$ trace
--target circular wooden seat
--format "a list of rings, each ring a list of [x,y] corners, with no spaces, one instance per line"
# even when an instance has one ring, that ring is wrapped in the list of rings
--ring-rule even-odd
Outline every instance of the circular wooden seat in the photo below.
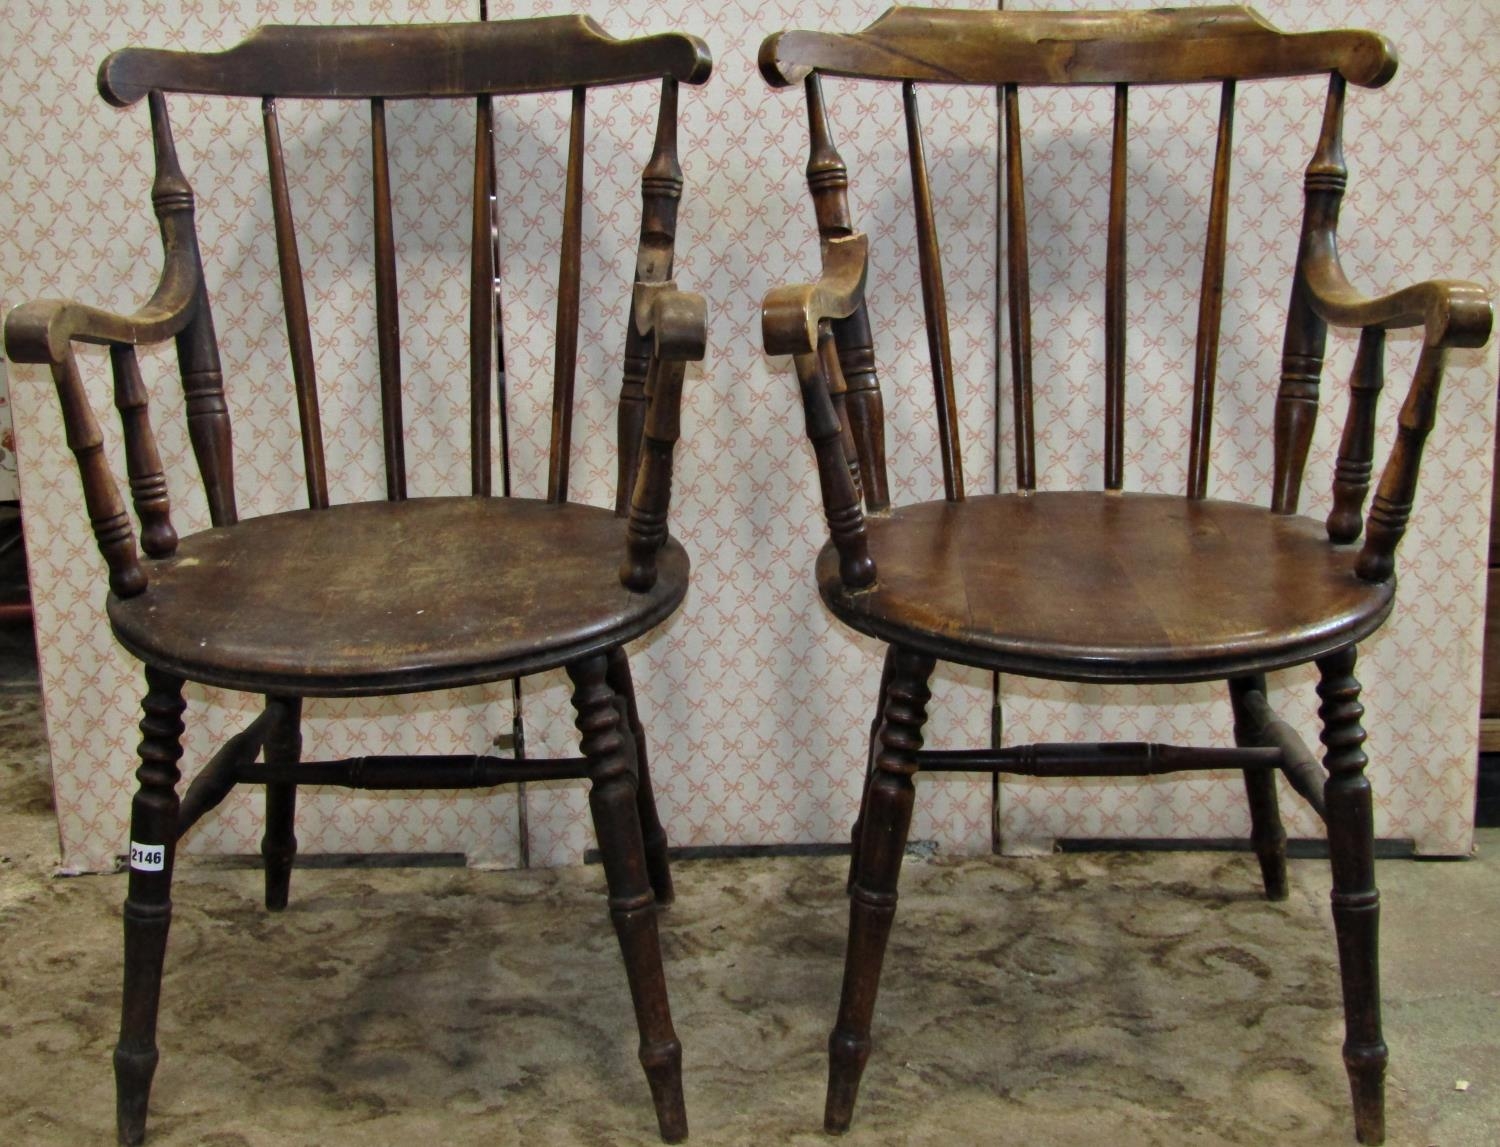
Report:
[[[830,543],[820,555],[817,570],[822,597],[836,615],[856,630],[948,660],[1032,676],[1091,681],[1186,681],[1224,678],[1302,663],[1362,639],[1377,628],[1392,608],[1394,579],[1373,585],[1353,573],[1358,546],[1333,547],[1321,522],[1243,504],[1172,496],[1091,492],[1042,492],[923,503],[868,518],[866,527],[879,578],[873,589],[851,592],[838,579],[838,556]]]
[[[108,600],[109,615],[119,641],[142,660],[192,680],[239,690],[313,696],[375,694],[469,685],[555,667],[632,640],[672,613],[685,594],[690,562],[680,544],[669,539],[659,556],[659,578],[650,592],[633,594],[619,582],[627,521],[600,507],[514,498],[451,497],[351,504],[270,515],[184,537],[173,557],[148,563],[149,588],[136,598]]]

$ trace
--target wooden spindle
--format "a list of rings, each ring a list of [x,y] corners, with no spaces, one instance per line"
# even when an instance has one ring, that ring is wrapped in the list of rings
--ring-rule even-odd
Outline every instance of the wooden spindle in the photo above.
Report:
[[[946,499],[960,502],[964,497],[961,456],[957,429],[949,331],[939,243],[934,219],[932,199],[914,84],[907,80],[903,85],[903,98],[915,205],[919,266],[923,290],[924,312],[933,376],[937,422]]]
[[[1029,255],[1022,146],[1017,87],[1013,84],[1003,87],[1005,135],[1006,234],[1009,297],[1008,310],[1011,344],[1017,485],[1020,490],[1027,491],[1036,489],[1033,408],[1031,306],[1029,280]]]
[[[164,96],[159,91],[148,94],[156,171],[152,189],[153,206],[167,251],[182,249],[191,261],[196,274],[197,290],[192,317],[175,339],[184,396],[189,435],[204,487],[212,526],[227,526],[238,521],[233,478],[233,456],[231,426],[224,391],[222,369],[194,223],[194,195],[178,163]]]
[[[494,376],[493,342],[494,330],[494,274],[489,195],[494,162],[491,100],[488,96],[479,96],[476,102],[476,125],[472,198],[470,313],[470,336],[471,490],[474,495],[487,496],[492,492],[491,389]]]
[[[642,439],[642,459],[632,500],[627,531],[627,555],[620,572],[622,584],[636,592],[645,592],[654,586],[657,579],[656,554],[667,539],[673,453],[680,431],[680,397],[685,368],[683,361],[662,360],[656,362],[647,385],[649,408]]]
[[[842,444],[852,483],[859,498],[863,499],[863,485],[858,453],[849,417],[847,384],[843,375],[835,340],[830,324],[820,328],[817,349],[828,385],[830,397],[840,424]]]
[[[802,396],[808,437],[813,446],[818,469],[823,503],[831,537],[839,554],[840,576],[844,585],[851,589],[867,588],[875,583],[877,570],[869,551],[864,517],[844,453],[842,430],[832,402],[819,353],[815,352],[793,356]]]
[[[580,299],[581,242],[586,95],[586,88],[573,89],[564,203],[564,223],[560,256],[556,330],[551,448],[547,499],[551,502],[567,502]]]
[[[1427,345],[1422,348],[1411,388],[1399,414],[1396,438],[1371,505],[1366,530],[1366,540],[1356,564],[1356,572],[1363,579],[1376,582],[1388,579],[1394,573],[1394,554],[1406,530],[1413,507],[1421,458],[1426,439],[1435,423],[1437,403],[1447,355],[1445,347]]]
[[[133,528],[103,450],[103,438],[80,377],[75,356],[70,345],[61,361],[53,363],[52,374],[63,412],[66,441],[77,462],[92,530],[99,550],[106,563],[110,588],[117,597],[126,598],[137,595],[147,588],[147,577],[138,557]]]
[[[1364,505],[1371,481],[1378,400],[1384,381],[1385,331],[1373,327],[1362,330],[1351,377],[1350,403],[1335,467],[1332,507],[1326,525],[1329,539],[1337,545],[1355,542],[1362,532]]]
[[[115,403],[121,417],[129,487],[141,530],[141,548],[152,558],[167,557],[175,551],[178,537],[170,521],[170,508],[164,471],[149,417],[148,400],[133,345],[111,345],[110,354],[115,386]]]
[[[1190,498],[1201,499],[1207,497],[1207,489],[1218,348],[1221,328],[1230,178],[1233,149],[1233,124],[1236,89],[1235,81],[1228,80],[1223,83],[1213,175],[1195,350],[1187,493]]]
[[[1126,235],[1128,86],[1117,83],[1115,90],[1106,262],[1105,336],[1105,489],[1117,491],[1123,488],[1123,445],[1126,305]]]
[[[291,206],[275,98],[266,97],[262,102],[271,186],[273,214],[284,309],[287,321],[292,370],[300,423],[308,499],[312,508],[326,508],[329,504],[314,359],[303,279]]]
[[[1328,324],[1313,311],[1302,271],[1312,248],[1332,243],[1347,179],[1341,140],[1345,81],[1336,71],[1331,78],[1319,140],[1305,174],[1305,211],[1301,239],[1288,310],[1281,378],[1275,408],[1272,511],[1284,514],[1296,514],[1304,470],[1313,435]]]
[[[393,500],[406,499],[406,473],[404,451],[404,425],[401,375],[399,303],[388,148],[384,99],[371,99],[375,253],[376,263],[376,329],[380,374],[383,441],[388,499]]]
[[[684,181],[677,153],[678,83],[667,77],[663,82],[653,151],[642,173],[642,218],[635,276],[636,283],[660,283],[669,281],[672,275],[678,210]],[[645,385],[650,353],[649,343],[639,332],[633,318],[628,318],[620,401],[617,418],[618,464],[615,511],[620,516],[628,512],[635,487],[647,414]]]
[[[867,304],[862,298],[853,314],[832,324],[844,389],[844,412],[856,450],[866,506],[872,511],[885,510],[890,502],[886,465],[883,398],[880,392]],[[806,172],[822,241],[849,235],[854,232],[848,200],[849,172],[833,143],[829,119],[818,74],[812,73],[805,80],[809,121],[810,151]]]

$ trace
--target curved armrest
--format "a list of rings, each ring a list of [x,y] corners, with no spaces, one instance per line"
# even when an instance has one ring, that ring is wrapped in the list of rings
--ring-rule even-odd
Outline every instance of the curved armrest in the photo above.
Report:
[[[817,284],[781,286],[766,293],[762,310],[763,341],[767,354],[810,354],[816,349],[819,326],[825,320],[846,318],[853,314],[863,299],[868,267],[868,241],[865,235],[857,233],[824,240],[822,274]]]
[[[68,355],[68,344],[74,340],[105,345],[143,345],[165,341],[182,331],[192,318],[198,295],[199,277],[193,252],[179,249],[169,255],[158,286],[151,298],[133,314],[121,315],[71,300],[39,300],[18,305],[7,317],[4,330],[6,352],[14,362],[59,364]]]
[[[653,339],[653,356],[659,360],[681,362],[702,360],[706,352],[706,302],[700,294],[678,290],[674,282],[661,283],[638,283],[635,287],[633,302],[634,322],[641,337]]]
[[[1313,312],[1325,321],[1337,327],[1390,329],[1418,326],[1425,327],[1424,345],[1435,348],[1482,347],[1490,336],[1493,314],[1487,291],[1475,284],[1456,280],[1429,280],[1377,297],[1363,296],[1350,284],[1340,264],[1336,250],[1330,244],[1314,249],[1304,261],[1303,271]]]

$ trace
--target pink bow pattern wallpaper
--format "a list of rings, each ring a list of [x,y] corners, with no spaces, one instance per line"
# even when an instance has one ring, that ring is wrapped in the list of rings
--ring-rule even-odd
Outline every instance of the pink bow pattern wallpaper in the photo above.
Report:
[[[855,815],[882,650],[836,625],[818,601],[810,569],[826,535],[791,365],[760,350],[759,300],[770,287],[815,276],[819,249],[805,184],[806,128],[800,91],[771,92],[754,68],[760,39],[787,26],[857,30],[881,13],[882,2],[709,4],[651,0],[591,13],[617,37],[677,28],[704,37],[715,54],[714,78],[681,94],[682,199],[675,277],[709,301],[709,354],[688,372],[671,523],[695,562],[683,610],[631,651],[663,820],[677,846],[843,842]],[[145,107],[110,109],[93,90],[97,64],[118,46],[222,49],[263,23],[474,19],[478,6],[450,0],[170,0],[75,6],[13,0],[0,18],[0,307],[62,295],[128,311],[150,295],[159,264]],[[1496,372],[1494,348],[1453,354],[1390,624],[1361,650],[1378,832],[1432,855],[1470,848]],[[1437,275],[1500,284],[1500,60],[1482,0],[1346,0],[1312,7],[1273,0],[1259,10],[1282,28],[1368,26],[1392,38],[1404,62],[1389,86],[1350,94],[1342,252],[1351,279],[1370,292]],[[142,688],[139,667],[113,643],[103,613],[105,584],[46,371],[7,363],[64,867],[108,870],[124,847]],[[1048,89],[1021,98],[1030,215],[1038,478],[1044,489],[1102,485],[1103,298],[1110,92]],[[241,515],[298,508],[305,494],[256,103],[173,96],[169,102],[185,171],[193,184],[233,423]],[[1125,485],[1154,492],[1184,488],[1196,308],[1218,108],[1218,86],[1144,88],[1132,101]],[[1270,423],[1305,166],[1317,133],[1324,83],[1240,85],[1211,496],[1268,502]],[[333,500],[382,498],[367,108],[286,100],[280,112],[311,312]],[[460,101],[390,108],[411,491],[467,492],[467,250],[474,107]],[[1005,299],[996,286],[996,93],[923,84],[920,94],[947,288],[967,484],[972,491],[1014,488]],[[886,408],[895,501],[942,496],[899,88],[829,80],[834,136],[850,169],[854,223],[873,237],[869,295]],[[1246,838],[1248,817],[1239,775],[1120,782],[921,777],[912,836],[945,852],[1046,852],[1059,839]],[[516,492],[544,493],[557,254],[568,110],[567,95],[496,99],[506,366]],[[655,94],[648,86],[599,91],[588,108],[583,309],[573,469],[576,498],[606,505],[614,496],[614,409]],[[576,864],[593,842],[583,784],[567,781],[516,792],[385,794],[306,789],[296,830],[304,853],[464,853],[474,865]],[[1231,713],[1223,686],[1099,687],[1001,678],[1003,742],[1123,739],[1228,745]],[[505,684],[400,699],[308,702],[305,756],[486,751],[511,723]],[[142,353],[179,531],[206,527],[169,346]],[[991,676],[945,665],[935,675],[928,745],[977,748],[991,737]],[[1303,513],[1325,514],[1355,340],[1332,336]],[[255,715],[258,699],[190,685],[185,774]],[[566,680],[556,672],[525,681],[522,711],[534,756],[576,752]],[[188,837],[191,853],[255,853],[260,837],[259,793],[237,793]],[[1316,745],[1312,672],[1273,674],[1273,704]],[[1381,418],[1383,458],[1419,343],[1393,334]],[[494,0],[494,18],[591,9],[586,4]],[[80,353],[109,434],[106,358]],[[1319,835],[1291,796],[1283,801],[1291,836]]]

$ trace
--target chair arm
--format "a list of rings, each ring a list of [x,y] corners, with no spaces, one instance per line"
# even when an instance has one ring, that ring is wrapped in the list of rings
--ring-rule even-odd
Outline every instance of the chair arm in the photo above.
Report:
[[[700,294],[678,290],[674,282],[660,283],[636,283],[633,301],[633,310],[636,329],[642,337],[652,339],[652,354],[657,360],[682,362],[703,360],[706,352],[706,302]]]
[[[674,448],[680,433],[681,394],[686,362],[702,360],[706,349],[706,303],[701,295],[678,290],[674,282],[636,284],[632,307],[637,332],[652,341],[645,384],[647,407],[642,437],[642,449],[632,494],[627,532],[627,552],[619,574],[622,585],[634,592],[648,592],[657,581],[656,555],[667,539]]]
[[[1349,283],[1330,238],[1316,243],[1304,258],[1302,270],[1313,312],[1335,327],[1392,329],[1423,326],[1425,347],[1482,347],[1489,338],[1493,315],[1488,293],[1476,284],[1454,280],[1428,280],[1379,296],[1363,296]]]
[[[823,268],[818,283],[776,287],[765,295],[762,310],[763,341],[767,354],[810,354],[816,349],[820,324],[827,320],[848,318],[863,300],[868,267],[868,241],[866,235],[857,233],[825,239],[822,252]]]
[[[182,331],[192,318],[199,295],[199,276],[193,251],[178,249],[169,254],[159,284],[151,298],[133,314],[121,315],[71,300],[46,299],[25,303],[13,309],[7,317],[4,332],[6,353],[15,362],[59,364],[65,360],[72,340],[105,345],[146,345],[165,341]]]
[[[1428,280],[1376,297],[1362,296],[1349,282],[1340,265],[1330,230],[1317,238],[1303,257],[1301,271],[1311,309],[1320,319],[1334,326],[1362,329],[1361,361],[1356,364],[1356,387],[1378,392],[1382,336],[1370,332],[1417,326],[1423,327],[1423,344],[1410,388],[1399,413],[1396,438],[1370,506],[1363,545],[1355,569],[1362,579],[1378,582],[1393,576],[1396,550],[1406,530],[1415,499],[1419,470],[1425,442],[1434,424],[1448,349],[1483,347],[1491,332],[1493,313],[1487,292],[1476,284],[1451,280]],[[1339,455],[1359,454],[1348,464],[1367,473],[1371,442],[1352,452],[1348,446],[1356,437],[1373,438],[1373,399],[1366,397],[1363,403],[1351,404],[1351,423]],[[1344,495],[1346,515],[1356,513],[1365,488],[1360,478]],[[1342,539],[1331,518],[1330,535]],[[1355,420],[1366,423],[1359,431],[1352,427]],[[1346,526],[1348,537],[1358,533]]]

